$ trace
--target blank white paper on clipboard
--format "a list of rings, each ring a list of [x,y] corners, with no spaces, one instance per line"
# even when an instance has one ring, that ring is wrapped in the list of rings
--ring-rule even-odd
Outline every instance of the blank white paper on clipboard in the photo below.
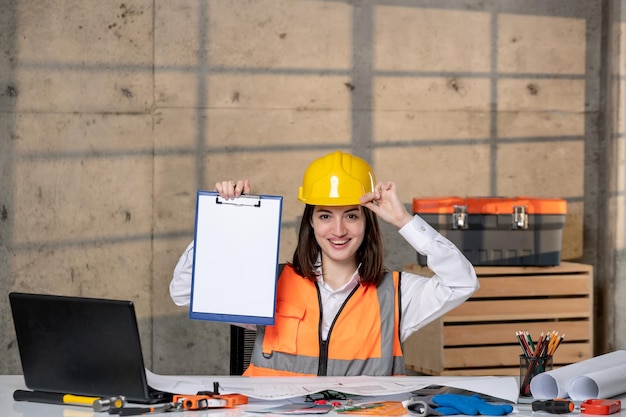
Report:
[[[217,192],[199,191],[197,197],[196,218],[190,318],[207,320],[270,325],[274,324],[276,288],[282,207],[282,196],[246,195],[230,200],[221,199]]]

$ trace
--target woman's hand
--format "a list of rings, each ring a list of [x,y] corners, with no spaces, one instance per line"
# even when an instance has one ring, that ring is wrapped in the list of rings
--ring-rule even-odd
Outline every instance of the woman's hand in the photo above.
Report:
[[[390,181],[385,183],[379,182],[376,186],[373,192],[367,193],[361,197],[361,205],[371,210],[385,221],[398,227],[401,228],[412,220],[413,216],[408,212],[398,196],[396,184]]]
[[[251,191],[251,187],[250,183],[248,179],[233,181],[223,181],[215,183],[215,188],[222,198],[227,199],[233,199],[238,197],[244,194],[249,194]]]

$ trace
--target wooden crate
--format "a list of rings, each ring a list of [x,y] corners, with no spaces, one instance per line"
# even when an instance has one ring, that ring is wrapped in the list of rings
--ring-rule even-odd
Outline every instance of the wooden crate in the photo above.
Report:
[[[463,304],[420,330],[405,341],[404,350],[407,369],[430,375],[519,375],[519,356],[522,352],[514,332],[528,330],[535,340],[543,332],[555,330],[566,337],[554,356],[555,368],[593,357],[593,269],[591,265],[563,262],[559,266],[539,267],[475,266],[481,287],[472,297]],[[428,276],[433,275],[427,268],[414,263],[405,266],[406,271]]]

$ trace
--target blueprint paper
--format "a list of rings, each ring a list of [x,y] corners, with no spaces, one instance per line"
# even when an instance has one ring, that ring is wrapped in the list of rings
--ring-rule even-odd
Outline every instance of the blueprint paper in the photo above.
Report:
[[[583,401],[587,399],[609,398],[626,392],[626,364],[613,367],[608,369],[600,370],[576,377],[571,381],[568,387],[569,396],[572,400],[579,401]]]
[[[327,390],[333,390],[348,394],[363,396],[387,396],[407,393],[433,385],[438,385],[467,390],[512,402],[517,402],[519,390],[516,377],[472,377],[404,376],[373,377],[367,376],[329,377],[252,377],[230,376],[182,376],[158,375],[146,370],[147,379],[150,386],[155,389],[178,394],[194,394],[200,391],[213,390],[213,383],[218,381],[221,393],[239,393],[255,399],[270,400],[288,399],[307,395]]]
[[[615,384],[614,388],[618,391],[617,394],[626,392],[626,382],[622,379],[617,384],[611,375],[613,375],[612,368],[626,364],[626,351],[619,350],[546,372],[540,374],[534,377],[531,381],[530,387],[531,393],[534,398],[540,399],[563,398],[570,397],[570,385],[576,378],[592,376],[592,380],[599,381],[602,387],[598,387],[598,391],[610,389],[606,384]],[[586,395],[592,387],[588,379],[584,379],[576,384],[574,395],[578,397],[580,395]]]

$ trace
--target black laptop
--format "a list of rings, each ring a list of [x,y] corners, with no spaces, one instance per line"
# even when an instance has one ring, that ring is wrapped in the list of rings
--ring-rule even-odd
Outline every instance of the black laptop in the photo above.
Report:
[[[131,402],[144,403],[154,403],[171,401],[171,394],[154,390],[148,387],[134,305],[129,301],[11,292],[9,297],[26,387],[34,391],[39,391],[101,397],[123,395]]]

